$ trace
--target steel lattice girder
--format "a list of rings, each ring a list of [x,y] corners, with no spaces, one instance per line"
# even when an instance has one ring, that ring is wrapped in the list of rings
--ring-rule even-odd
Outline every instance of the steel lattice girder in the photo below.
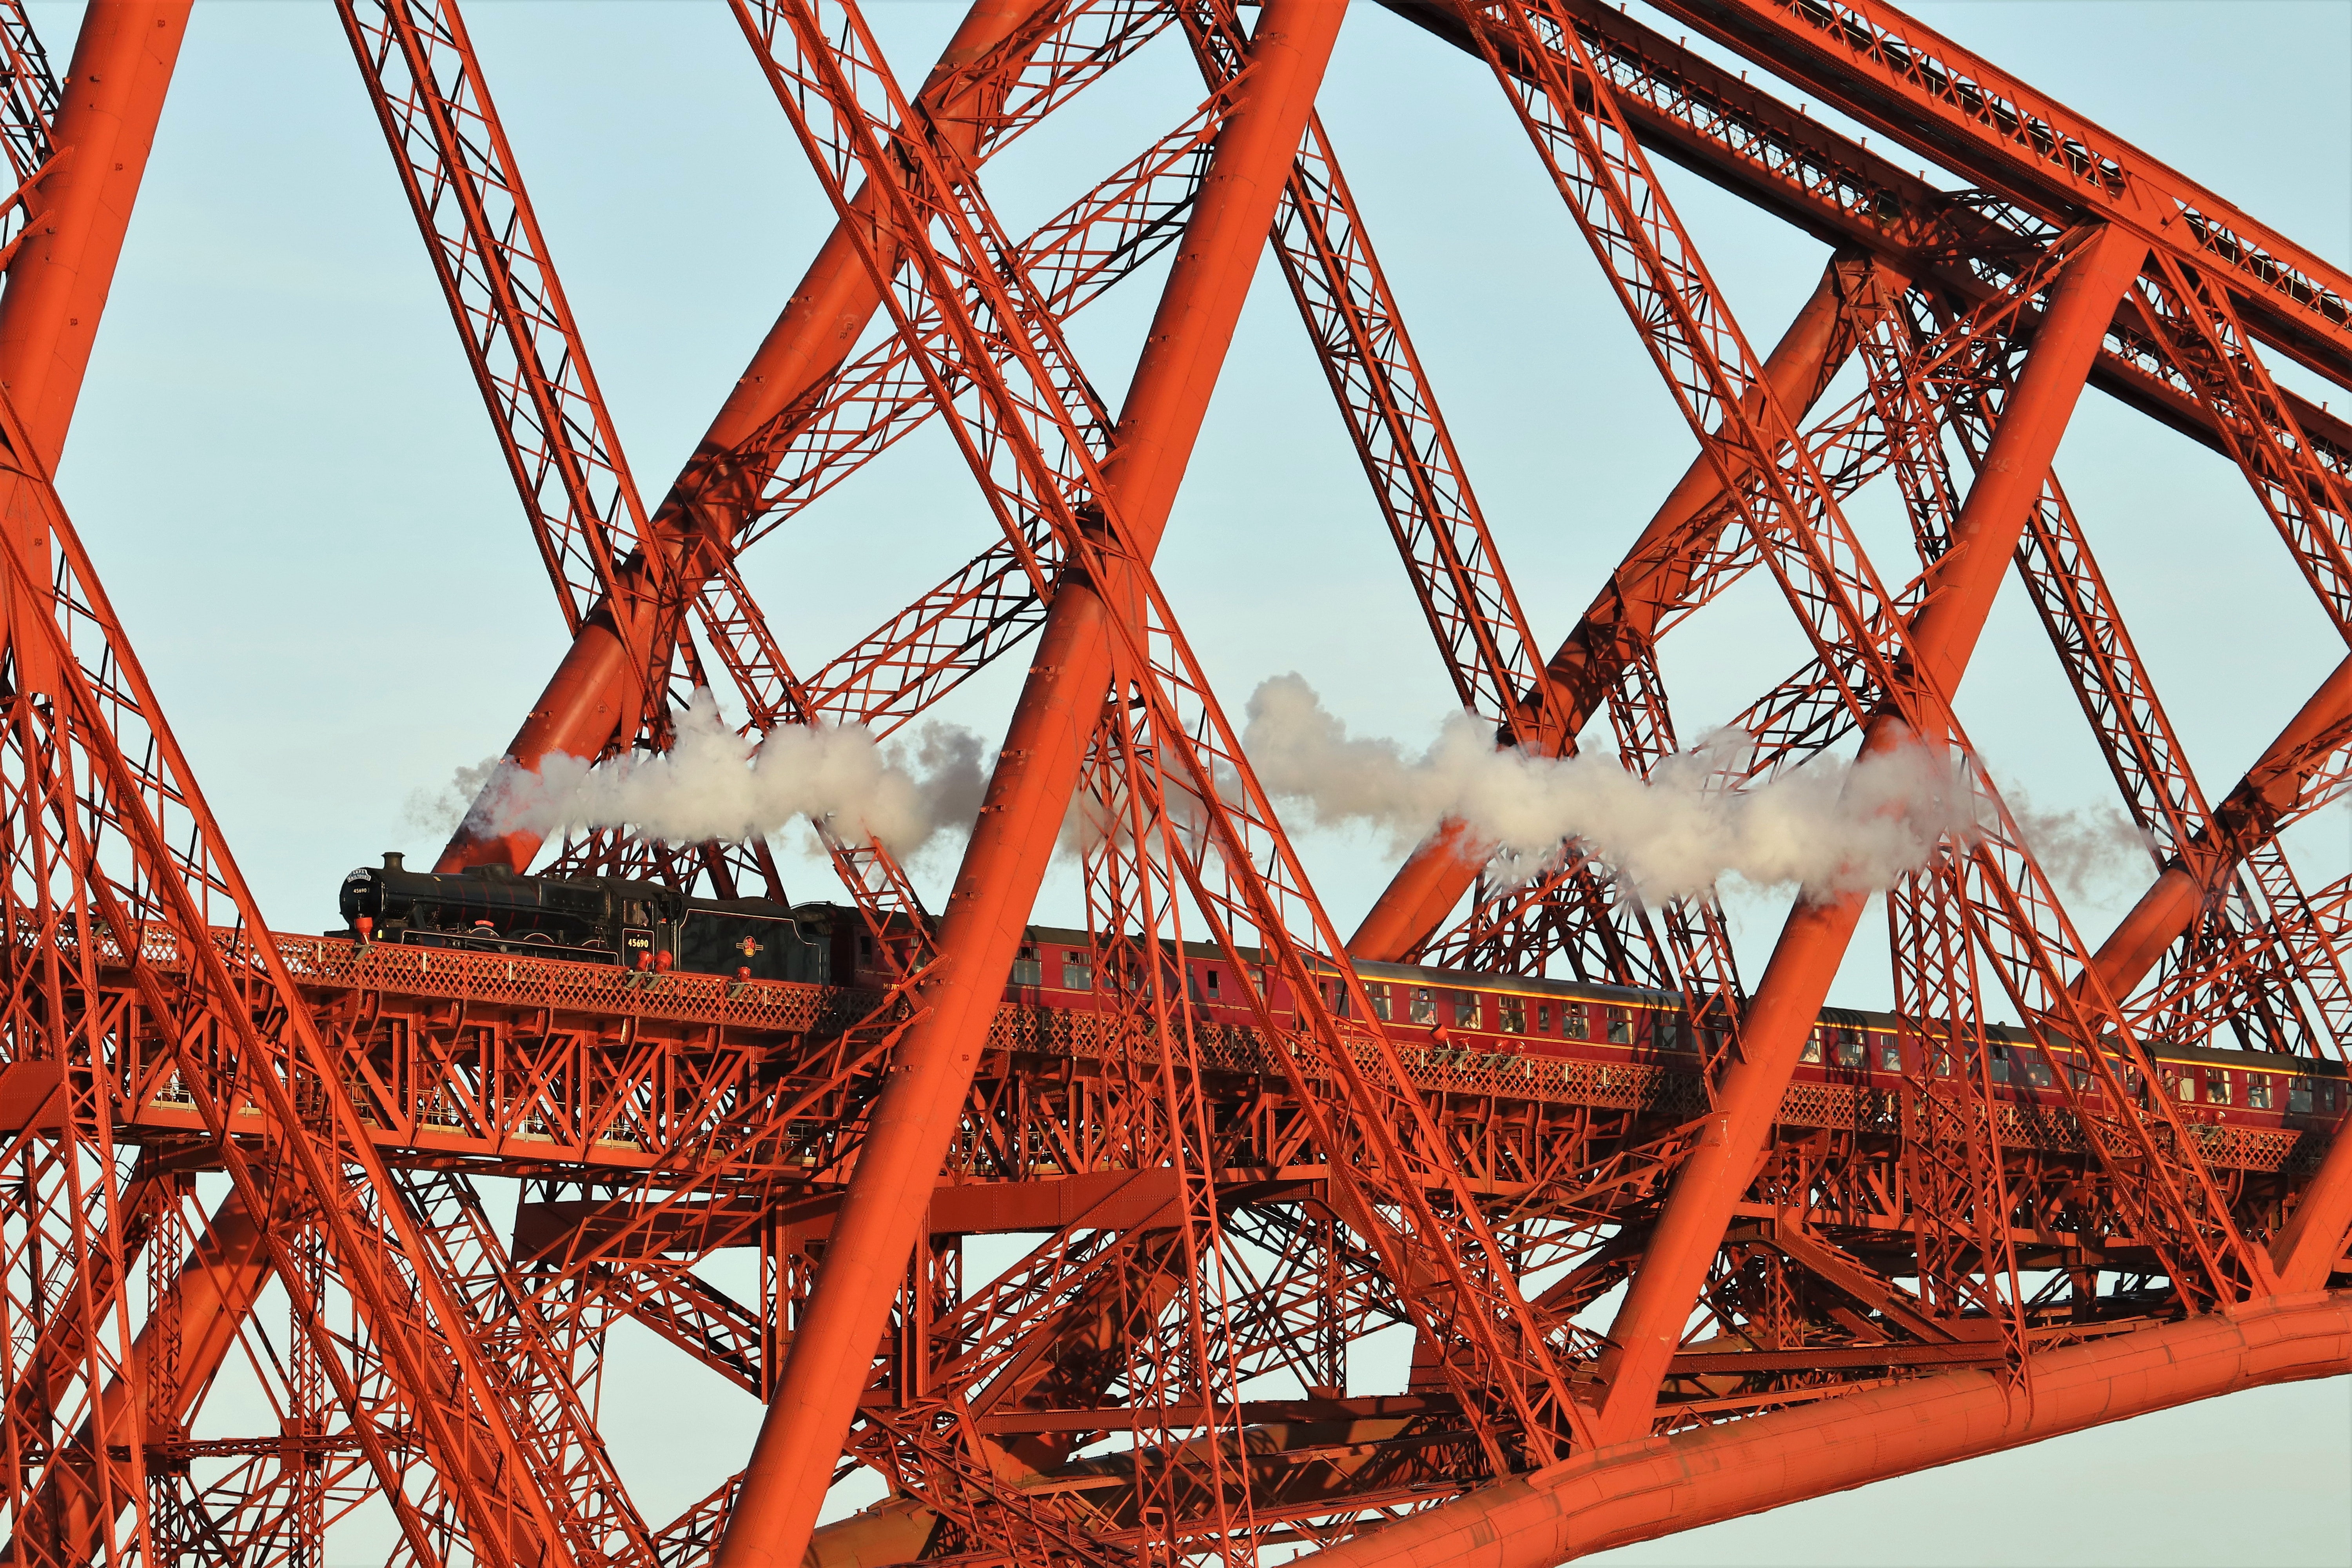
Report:
[[[873,989],[614,984],[580,965],[269,936],[47,477],[64,437],[185,19],[184,5],[93,6],[62,89],[12,6],[0,121],[20,182],[1,253],[11,885],[21,933],[4,1058],[14,1555],[315,1560],[331,1514],[371,1495],[420,1561],[1249,1560],[1260,1545],[1312,1541],[1328,1555],[1537,1563],[2263,1382],[2352,1367],[2342,1296],[2307,1292],[2339,1270],[2352,1223],[2352,1143],[2179,1109],[2150,1041],[2226,1023],[2288,1058],[2341,1110],[2346,893],[2305,893],[2274,841],[2333,796],[2352,740],[2351,659],[2218,805],[2207,806],[2049,472],[2066,408],[2096,384],[2231,457],[2328,611],[2352,638],[2343,426],[2269,376],[2278,351],[2338,385],[2349,369],[2345,279],[2202,189],[1885,6],[1667,1],[1664,9],[1982,188],[1963,201],[1937,190],[1589,0],[1414,6],[1407,14],[1489,62],[1688,414],[1704,454],[1567,647],[1539,670],[1528,625],[1311,103],[1339,11],[1328,0],[983,0],[911,97],[898,89],[852,4],[736,5],[841,222],[663,505],[642,504],[455,4],[356,0],[342,8],[359,61],[575,641],[514,756],[660,747],[668,691],[703,682],[692,620],[740,689],[754,728],[826,715],[904,722],[1034,631],[1044,632],[972,850],[935,923],[886,847],[818,826],[888,965]],[[1686,1062],[1557,1066],[1375,1025],[1373,995],[1341,947],[1160,594],[1149,564],[1265,233],[1270,234],[1433,632],[1463,700],[1527,749],[1562,752],[1596,711],[1644,768],[1675,746],[1649,643],[1753,564],[1766,566],[1812,637],[1815,663],[1760,701],[1756,778],[1858,731],[1950,742],[1994,825],[1889,899],[1907,1076],[1883,1091],[1790,1079],[1859,900],[1801,909],[1752,1003],[1705,901],[1666,912],[1663,937],[1578,858],[1540,899],[1486,889],[1448,960],[1538,973],[1553,954],[1664,989],[1659,1028],[1704,1047]],[[1975,629],[2013,555],[2134,810],[2174,857],[2126,926],[2095,953],[2030,856],[1948,712]],[[931,414],[944,415],[1006,538],[803,683],[734,557]],[[772,1406],[752,1465],[664,1529],[638,1518],[590,1415],[607,1329],[626,1313]],[[1200,111],[1024,242],[1002,230],[973,171],[1160,32],[1181,28],[1212,91]],[[1761,361],[1718,300],[1646,160],[1653,152],[1844,246],[1811,309]],[[1102,1006],[1004,999],[1006,973],[1066,805],[1075,792],[1119,828],[1085,856],[1090,971]],[[1095,401],[1060,322],[1165,246],[1178,250],[1143,370],[1116,423]],[[605,833],[563,852],[565,867],[778,885],[763,846],[659,846]],[[1838,510],[1869,475],[1896,472],[1925,571],[1891,593]],[[240,1343],[259,1343],[281,1424],[264,1437],[186,1430],[215,1374]],[[1223,1022],[1160,956],[1196,907],[1244,1016]],[[2040,1058],[2043,1100],[1996,1087],[1979,972],[1989,965],[2028,1025],[2006,1064]],[[1415,1336],[1404,1395],[1349,1397],[1347,1346],[1392,1324]],[[889,1478],[898,1500],[810,1535],[837,1460]],[[983,1287],[947,1237],[1045,1232],[1022,1263]],[[1415,858],[1437,914],[1470,886],[1457,839]],[[698,1259],[751,1247],[762,1291],[738,1301],[698,1276]],[[509,1242],[471,1185],[485,1174],[534,1184]],[[1853,410],[1796,424],[1851,354],[1871,388]],[[530,859],[537,836],[461,834],[445,859]],[[1633,1286],[1610,1345],[1572,1321],[1616,1285]],[[225,1169],[233,1195],[209,1217],[191,1205],[191,1173]],[[292,1310],[282,1362],[254,1319],[273,1289]],[[838,325],[886,315],[891,331],[861,358]],[[1286,1372],[1307,1396],[1244,1398],[1251,1377]],[[1127,1457],[1076,1457],[1114,1426]]]

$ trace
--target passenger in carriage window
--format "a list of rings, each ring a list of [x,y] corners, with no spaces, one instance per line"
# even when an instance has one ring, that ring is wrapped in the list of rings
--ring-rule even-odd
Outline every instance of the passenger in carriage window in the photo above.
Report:
[[[2046,1062],[2034,1058],[2029,1058],[2026,1061],[2026,1073],[2028,1081],[2034,1089],[2048,1089],[2054,1086],[2054,1079],[2050,1067]]]
[[[1564,1037],[1580,1040],[1589,1039],[1590,1034],[1587,1009],[1582,1004],[1563,1004],[1562,1021]]]
[[[1479,1026],[1480,1005],[1478,996],[1473,993],[1465,992],[1455,994],[1454,1005],[1454,1022],[1457,1028],[1474,1028]]]
[[[1835,1065],[1847,1069],[1860,1069],[1865,1066],[1867,1058],[1864,1046],[1859,1035],[1853,1031],[1841,1029],[1832,1031]]]
[[[1890,1036],[1883,1039],[1879,1046],[1880,1068],[1883,1071],[1900,1074],[1904,1069],[1903,1054],[1894,1037]]]
[[[1425,987],[1415,987],[1412,992],[1410,1002],[1410,1021],[1416,1025],[1433,1025],[1436,1021],[1436,1010],[1433,990]]]
[[[1803,1062],[1818,1064],[1823,1060],[1822,1031],[1817,1026],[1808,1034],[1803,1049],[1801,1058]]]
[[[1526,1029],[1524,999],[1517,996],[1506,995],[1498,998],[1498,1007],[1502,1032],[1514,1035],[1524,1034]]]
[[[1609,1042],[1616,1044],[1630,1044],[1632,1040],[1632,1027],[1629,1015],[1624,1008],[1612,1007],[1607,1010],[1607,1036]]]
[[[2231,1087],[2227,1070],[2215,1068],[2206,1071],[2206,1099],[2209,1103],[2226,1106],[2231,1103]]]
[[[2271,1075],[2249,1072],[2247,1079],[2246,1105],[2248,1109],[2266,1111],[2273,1109],[2273,1089]]]

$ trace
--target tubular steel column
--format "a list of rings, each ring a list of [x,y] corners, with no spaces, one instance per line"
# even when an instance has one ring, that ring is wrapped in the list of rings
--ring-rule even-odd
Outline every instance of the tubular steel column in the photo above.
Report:
[[[1606,700],[1609,686],[1629,655],[1648,645],[1663,615],[1678,604],[1688,584],[1692,560],[1712,547],[1717,531],[1694,535],[1691,528],[1723,497],[1723,479],[1716,465],[1703,453],[1691,465],[1546,668],[1566,711],[1558,730],[1565,750]],[[1448,819],[1416,847],[1368,912],[1348,946],[1355,959],[1400,963],[1426,942],[1475,881],[1480,866],[1462,824]],[[1834,259],[1766,362],[1765,375],[1778,399],[1799,416],[1811,406],[1834,374],[1850,337],[1839,331],[1843,312]]]
[[[701,548],[725,548],[728,492],[745,479],[730,462],[733,452],[774,417],[819,393],[842,363],[880,306],[880,293],[860,258],[854,229],[837,223],[652,520],[651,532],[683,561]],[[592,612],[505,753],[525,770],[535,771],[552,754],[594,757],[611,741],[617,727],[637,719],[635,679],[612,616],[638,613],[635,606],[603,604]],[[932,84],[997,47],[1052,0],[977,0],[932,70]],[[446,873],[491,862],[525,869],[543,841],[535,831],[488,834],[467,818],[441,854],[434,868]],[[975,100],[988,88],[973,88],[945,103],[924,99],[943,132],[969,157],[998,103]],[[872,194],[860,193],[860,213],[872,212]],[[1000,75],[992,90],[1000,97],[1010,83]]]
[[[1742,1026],[1742,1057],[1727,1075],[1701,1143],[1680,1170],[1610,1336],[1613,1344],[1599,1368],[1606,1388],[1599,1428],[1603,1443],[1647,1432],[1660,1380],[1675,1349],[1735,1205],[1748,1184],[1794,1066],[1863,911],[1866,894],[1800,901],[1790,916]],[[2121,294],[2146,258],[2145,244],[2111,227],[2091,239],[2063,272],[1982,469],[1967,499],[1926,606],[1910,629],[1906,674],[1948,696],[1956,690]],[[1898,721],[1882,715],[1865,731],[1864,754],[1890,752],[1914,740]]]
[[[29,237],[7,268],[5,291],[0,294],[0,376],[44,465],[54,471],[66,437],[184,32],[193,0],[95,0],[85,14],[51,139],[63,155],[34,195]]]
[[[2036,1353],[2030,1398],[1992,1372],[1968,1371],[1922,1378],[1574,1457],[1546,1470],[1491,1484],[1467,1496],[1296,1560],[1304,1568],[1546,1568],[1584,1555],[2244,1389],[2340,1375],[2352,1366],[2352,1292],[2313,1292],[2260,1300],[2229,1310]]]
[[[751,1462],[717,1561],[719,1568],[778,1568],[801,1562],[953,1130],[1111,678],[1109,620],[1122,594],[1071,581],[1059,586],[940,927],[937,960],[921,988],[925,1016],[902,1039]],[[1132,546],[1149,555],[1159,540],[1197,436],[1345,9],[1339,0],[1270,0],[1260,15],[1239,100],[1221,136],[1139,363],[1105,471]]]

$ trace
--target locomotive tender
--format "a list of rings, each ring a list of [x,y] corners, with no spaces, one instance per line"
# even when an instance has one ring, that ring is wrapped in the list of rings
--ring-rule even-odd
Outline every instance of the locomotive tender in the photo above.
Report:
[[[632,970],[730,975],[742,981],[883,988],[897,979],[856,910],[826,904],[697,898],[658,884],[626,879],[534,878],[493,866],[451,875],[406,871],[398,854],[387,854],[383,867],[355,869],[342,882],[341,910],[351,935],[376,941],[623,966]],[[1364,962],[1356,966],[1382,1029],[1421,1064],[1637,1067],[1696,1073],[1698,1062],[1678,994]],[[2344,1063],[2269,1051],[2218,1048],[2151,1040],[2163,1092],[2191,1123],[2274,1132],[2330,1128],[2352,1110],[2352,1080]],[[1965,1069],[1941,1052],[1922,1062],[1923,1045],[1891,1014],[1825,1007],[1809,1038],[1792,1081],[1899,1093],[1913,1075],[1948,1076]],[[1117,1005],[1097,991],[1092,940],[1079,930],[1030,926],[1008,977],[1004,1000],[1014,1006],[1089,1012]],[[2063,1044],[2054,1068],[2021,1028],[1988,1027],[1993,1095],[2023,1108],[2058,1109],[2067,1099],[2056,1070],[2095,1098],[2102,1092],[2079,1046]],[[1252,1027],[1257,1019],[1222,949],[1187,942],[1181,965],[1187,999],[1203,1020]],[[1278,1016],[1296,1007],[1281,975],[1257,971]],[[1327,1003],[1344,1003],[1337,981],[1321,981]]]

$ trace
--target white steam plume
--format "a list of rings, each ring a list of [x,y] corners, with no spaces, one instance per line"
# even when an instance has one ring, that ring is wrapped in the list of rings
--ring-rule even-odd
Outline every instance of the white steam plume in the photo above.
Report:
[[[1465,712],[1451,716],[1426,753],[1412,759],[1392,740],[1351,738],[1301,677],[1292,673],[1263,682],[1249,700],[1243,747],[1269,792],[1305,804],[1318,825],[1363,824],[1384,830],[1401,844],[1416,841],[1446,817],[1457,817],[1529,875],[1556,858],[1562,839],[1577,838],[1647,903],[1699,893],[1727,874],[1761,886],[1797,884],[1817,892],[1879,890],[1927,862],[1942,835],[1970,837],[1979,830],[1966,789],[1941,754],[1916,744],[1853,763],[1824,758],[1743,790],[1727,793],[1708,784],[1727,760],[1723,749],[1749,743],[1732,731],[1662,762],[1646,783],[1607,754],[1552,760],[1495,749],[1492,727]]]
[[[744,840],[775,834],[801,816],[829,816],[844,838],[855,844],[878,839],[903,859],[918,854],[942,831],[968,828],[977,812],[986,778],[980,738],[953,725],[926,724],[915,746],[912,768],[860,726],[780,726],[757,742],[740,736],[720,716],[715,698],[706,689],[674,714],[675,742],[667,753],[625,755],[593,766],[585,759],[558,754],[534,773],[503,759],[460,770],[439,799],[411,796],[409,816],[421,827],[470,817],[497,834],[527,828],[547,836],[570,828],[628,826],[648,838],[674,844]]]

